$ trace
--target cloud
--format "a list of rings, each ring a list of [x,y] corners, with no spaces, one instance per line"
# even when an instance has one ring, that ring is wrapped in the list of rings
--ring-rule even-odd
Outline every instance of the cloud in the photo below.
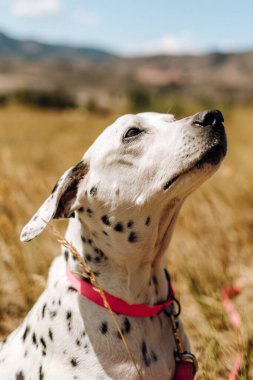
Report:
[[[58,13],[61,9],[61,4],[60,0],[15,0],[12,5],[11,8],[12,11],[15,15],[23,17],[35,17],[46,16]]]
[[[192,36],[187,35],[177,36],[172,35],[168,35],[156,40],[147,42],[137,45],[128,46],[123,53],[127,55],[145,55],[168,54],[179,55],[184,54],[199,54],[202,50],[201,46],[198,43]]]
[[[101,20],[101,16],[95,12],[86,10],[83,10],[79,9],[81,10],[76,10],[73,15],[75,21],[79,23],[79,24],[90,25],[90,26],[97,25],[99,24]]]

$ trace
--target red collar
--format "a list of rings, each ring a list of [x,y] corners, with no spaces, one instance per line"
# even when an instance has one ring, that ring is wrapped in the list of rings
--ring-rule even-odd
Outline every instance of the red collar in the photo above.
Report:
[[[128,316],[135,317],[149,317],[157,315],[167,307],[171,304],[174,298],[174,292],[168,278],[168,297],[166,301],[155,305],[151,306],[144,304],[129,304],[121,299],[114,296],[104,291],[107,300],[113,312]],[[103,301],[98,291],[89,283],[83,280],[78,278],[72,273],[67,266],[67,276],[70,282],[75,289],[81,294],[93,302],[100,306],[105,308]]]

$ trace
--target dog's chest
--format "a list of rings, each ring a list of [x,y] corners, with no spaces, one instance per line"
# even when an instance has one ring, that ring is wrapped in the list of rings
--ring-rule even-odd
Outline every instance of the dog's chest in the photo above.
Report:
[[[108,312],[104,309],[94,304],[78,294],[69,284],[63,275],[61,278],[53,282],[49,282],[49,286],[41,296],[21,326],[9,337],[0,354],[0,358],[6,362],[3,368],[8,368],[7,373],[2,373],[6,380],[15,378],[16,374],[23,374],[25,379],[48,379],[53,380],[61,377],[61,380],[78,379],[138,379],[136,371],[127,354],[117,330]],[[173,363],[173,340],[171,336],[171,331],[168,319],[165,314],[151,318],[134,318],[118,315],[116,317],[131,351],[138,365],[142,369],[145,379],[169,379],[174,368],[169,368],[168,363]],[[0,362],[0,375],[1,373],[1,360]]]

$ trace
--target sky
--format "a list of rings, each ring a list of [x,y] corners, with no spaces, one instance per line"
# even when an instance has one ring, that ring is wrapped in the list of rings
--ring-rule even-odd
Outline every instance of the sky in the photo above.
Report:
[[[141,55],[162,53],[169,54],[182,54],[186,53],[195,54],[204,53],[212,51],[239,51],[253,49],[253,0],[212,0],[173,0],[69,0],[0,0],[0,30],[16,38],[24,38],[40,40],[45,42],[71,44],[78,46],[91,46],[103,48],[124,55]]]

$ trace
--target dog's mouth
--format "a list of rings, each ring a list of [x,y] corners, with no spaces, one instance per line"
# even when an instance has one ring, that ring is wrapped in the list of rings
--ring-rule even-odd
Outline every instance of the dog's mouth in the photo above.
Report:
[[[199,169],[203,167],[204,164],[210,164],[214,166],[218,165],[225,156],[226,154],[226,145],[224,144],[219,144],[213,147],[198,160],[186,171],[183,172],[177,175],[167,182],[166,183],[163,189],[166,190],[172,186],[181,176],[181,175],[185,174],[195,168]]]
[[[210,149],[200,160],[195,163],[193,167],[197,167],[198,168],[202,167],[202,165],[208,163],[215,166],[216,165],[218,165],[226,153],[226,148],[224,145],[218,144]]]

